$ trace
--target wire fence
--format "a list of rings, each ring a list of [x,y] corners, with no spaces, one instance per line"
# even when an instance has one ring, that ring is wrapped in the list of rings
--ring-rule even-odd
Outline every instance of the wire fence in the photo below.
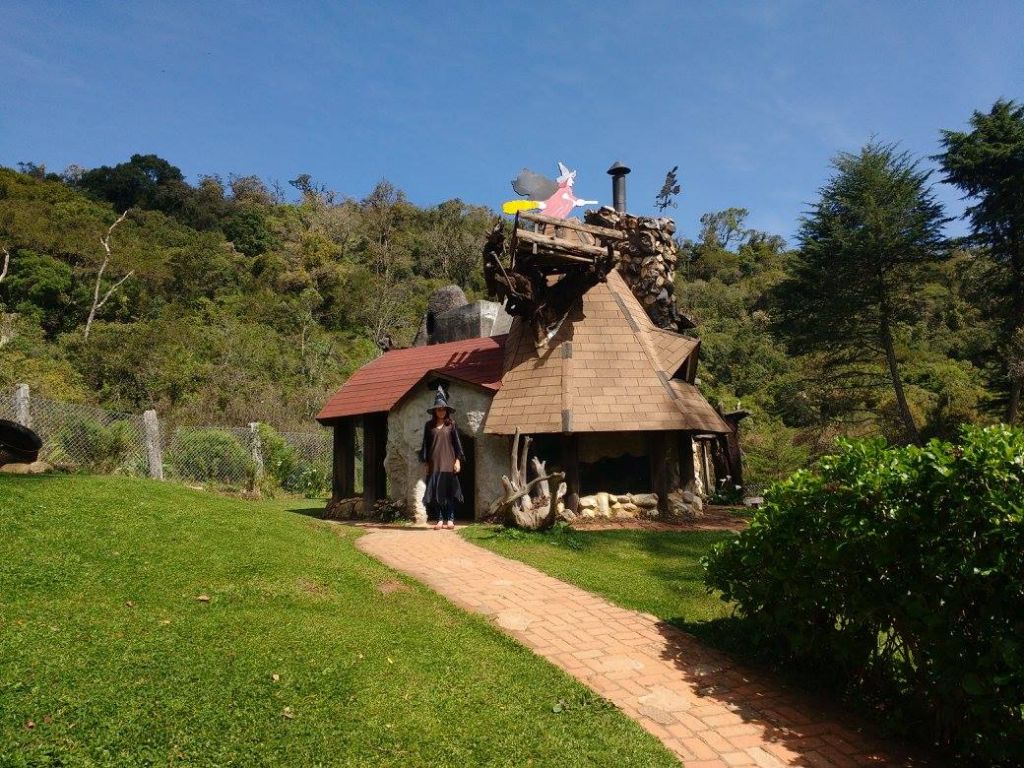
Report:
[[[311,432],[278,432],[268,425],[254,423],[244,427],[203,426],[161,424],[153,410],[142,415],[112,411],[88,405],[53,400],[32,395],[23,384],[12,392],[0,393],[0,419],[15,421],[33,429],[44,443],[38,459],[60,469],[101,474],[121,474],[156,477],[187,483],[238,489],[280,489],[309,496],[323,495],[330,487],[331,441],[328,429]]]

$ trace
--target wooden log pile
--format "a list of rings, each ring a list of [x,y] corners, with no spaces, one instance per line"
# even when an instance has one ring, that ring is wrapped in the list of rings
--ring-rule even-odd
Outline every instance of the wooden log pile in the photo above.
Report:
[[[503,222],[496,224],[484,246],[484,275],[489,294],[504,302],[508,314],[522,317],[530,323],[538,350],[547,346],[580,298],[589,288],[604,280],[616,261],[615,245],[625,237],[617,230],[586,224],[573,219],[563,220],[537,214],[521,213],[516,216],[510,239],[506,237]]]
[[[621,213],[607,206],[585,213],[586,224],[618,232],[621,238],[616,245],[616,266],[636,297],[640,300],[654,323],[661,328],[679,332],[694,327],[694,323],[679,312],[674,295],[674,275],[678,257],[678,249],[674,238],[675,222],[668,218],[642,217]]]

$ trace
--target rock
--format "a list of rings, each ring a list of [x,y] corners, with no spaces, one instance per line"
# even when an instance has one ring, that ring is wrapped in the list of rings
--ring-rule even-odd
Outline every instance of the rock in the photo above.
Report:
[[[619,517],[624,516],[624,506],[617,502],[610,505],[609,509],[611,517]]]
[[[28,475],[41,474],[53,471],[53,467],[49,463],[42,461],[37,461],[29,463],[12,463],[0,466],[0,473]]]
[[[589,496],[584,496],[579,499],[579,507],[583,507],[596,508],[597,504],[596,497],[592,495],[587,495]]]
[[[610,514],[609,494],[605,492],[601,492],[595,495],[597,503],[597,513],[603,517],[608,517]]]
[[[700,498],[691,493],[676,490],[670,493],[668,498],[669,510],[670,514],[674,517],[685,519],[695,519],[703,516],[703,504]],[[688,502],[685,497],[688,495],[694,500]]]
[[[630,500],[634,504],[645,509],[656,508],[658,504],[658,496],[654,493],[648,493],[646,494],[632,494]]]
[[[586,507],[588,508],[580,508],[579,516],[588,519],[597,517],[594,508]]]
[[[627,517],[635,517],[641,512],[641,508],[635,504],[631,503],[621,504],[622,510],[622,514]]]
[[[627,504],[632,502],[632,498],[630,494],[623,494],[615,497],[616,501],[621,504]]]
[[[559,513],[564,513],[566,509],[565,505],[562,501],[558,501],[556,504],[556,512]]]
[[[696,497],[692,492],[688,491],[683,491],[682,496],[683,500],[688,503],[692,503]]]

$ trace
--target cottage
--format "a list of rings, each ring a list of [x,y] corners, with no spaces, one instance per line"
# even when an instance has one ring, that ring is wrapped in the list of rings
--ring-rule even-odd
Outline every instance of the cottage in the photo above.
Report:
[[[436,387],[442,386],[458,410],[456,418],[468,459],[461,479],[466,499],[461,518],[483,515],[502,491],[502,476],[509,472],[512,441],[516,432],[532,436],[532,453],[565,476],[564,507],[568,516],[696,515],[719,479],[740,477],[737,425],[741,415],[718,413],[698,391],[696,378],[700,341],[681,332],[690,325],[678,312],[671,292],[675,255],[671,222],[630,216],[621,211],[602,209],[587,216],[587,223],[528,214],[517,215],[510,243],[499,226],[485,248],[485,273],[491,293],[502,302],[453,303],[448,290],[424,320],[415,348],[390,350],[355,373],[324,407],[317,419],[334,430],[334,482],[332,503],[341,513],[364,511],[384,497],[401,503],[412,520],[426,523],[423,471],[416,454]],[[362,431],[362,497],[356,498],[357,429]]]

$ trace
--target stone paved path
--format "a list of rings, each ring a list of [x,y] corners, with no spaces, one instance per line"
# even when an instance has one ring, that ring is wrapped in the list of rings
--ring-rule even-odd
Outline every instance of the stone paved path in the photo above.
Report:
[[[588,592],[469,543],[450,531],[373,528],[357,540],[357,546],[386,564],[417,579],[465,609],[488,615],[499,628],[604,696],[666,744],[690,768],[778,768],[782,766],[804,766],[808,768],[846,768],[856,766],[920,766],[925,764],[833,719],[828,707],[787,689],[768,677],[748,672],[723,655],[701,645],[697,640],[652,616],[616,606]]]

